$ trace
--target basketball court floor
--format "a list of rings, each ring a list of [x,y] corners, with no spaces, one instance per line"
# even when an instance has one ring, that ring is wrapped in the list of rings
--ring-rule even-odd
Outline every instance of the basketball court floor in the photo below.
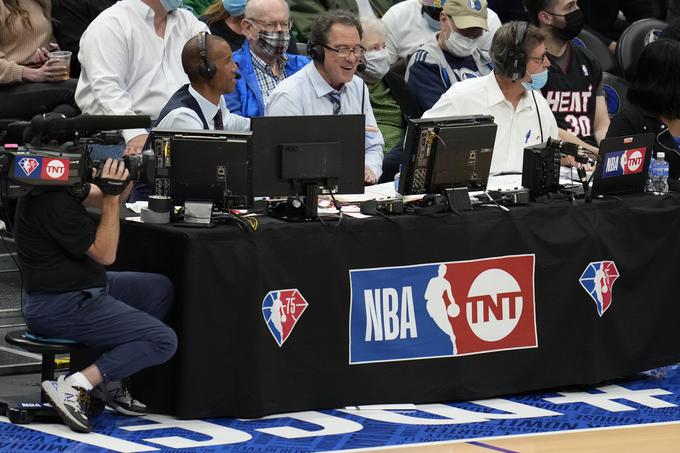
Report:
[[[93,420],[93,434],[77,434],[55,421],[20,425],[10,424],[7,418],[0,417],[0,452],[66,451],[89,452],[109,451],[122,452],[227,452],[280,453],[339,451],[375,451],[403,453],[579,452],[680,452],[680,367],[669,367],[664,375],[641,374],[589,388],[574,388],[502,397],[478,401],[417,405],[407,404],[359,407],[280,414],[254,420],[230,419],[176,420],[170,417],[152,414],[145,417],[122,417],[108,410]]]

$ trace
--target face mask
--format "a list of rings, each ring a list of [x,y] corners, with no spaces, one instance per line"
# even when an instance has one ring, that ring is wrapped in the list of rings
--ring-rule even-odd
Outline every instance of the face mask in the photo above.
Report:
[[[290,39],[290,33],[287,31],[278,31],[272,32],[260,31],[258,40],[257,42],[260,50],[266,55],[270,57],[280,56],[285,52],[288,47]]]
[[[365,52],[366,68],[363,72],[372,80],[378,81],[382,79],[389,70],[390,66],[388,53],[386,49]]]
[[[444,44],[447,51],[452,54],[458,57],[467,57],[472,55],[474,49],[478,47],[477,39],[469,38],[451,29],[451,31]]]
[[[244,14],[246,4],[246,0],[223,0],[222,2],[225,10],[232,16],[239,16]]]
[[[522,82],[523,87],[528,90],[539,90],[543,88],[547,82],[548,78],[548,70],[544,69],[542,72],[534,74],[530,74],[531,82]]]
[[[421,13],[421,14],[425,21],[429,29],[434,32],[439,32],[441,28],[441,26],[439,20],[436,20],[426,13]]]
[[[161,4],[166,11],[169,12],[175,11],[182,3],[182,0],[161,0]]]
[[[583,13],[579,8],[563,16],[565,19],[565,28],[557,28],[553,27],[555,34],[562,40],[569,41],[576,37],[582,30],[584,23],[584,18]]]

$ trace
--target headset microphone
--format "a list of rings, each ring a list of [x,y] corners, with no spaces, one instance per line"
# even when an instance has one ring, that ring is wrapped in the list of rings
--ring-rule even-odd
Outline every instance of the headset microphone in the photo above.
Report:
[[[237,80],[242,78],[240,77],[242,77],[240,73],[235,73],[234,75],[234,79],[236,79]]]

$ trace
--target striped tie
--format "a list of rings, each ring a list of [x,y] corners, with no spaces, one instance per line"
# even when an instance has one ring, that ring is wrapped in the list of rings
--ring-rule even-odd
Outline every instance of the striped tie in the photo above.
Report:
[[[340,93],[336,91],[334,91],[327,94],[333,105],[333,114],[336,115],[340,114],[341,110],[341,104]]]

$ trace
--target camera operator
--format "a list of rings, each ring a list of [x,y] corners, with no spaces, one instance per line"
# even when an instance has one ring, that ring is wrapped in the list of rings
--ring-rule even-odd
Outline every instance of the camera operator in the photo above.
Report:
[[[165,362],[174,354],[177,344],[175,332],[159,320],[167,313],[173,298],[173,285],[164,275],[127,272],[105,272],[104,267],[115,262],[120,230],[120,204],[129,194],[128,171],[122,161],[108,159],[103,166],[101,174],[84,199],[61,187],[52,187],[34,192],[18,200],[15,225],[16,243],[25,285],[23,312],[27,325],[32,332],[45,337],[69,339],[104,352],[92,365],[67,377],[61,376],[56,381],[43,381],[42,386],[48,398],[66,424],[74,431],[87,432],[91,430],[87,414],[88,393],[95,388],[93,394],[102,397],[110,407],[125,415],[144,415],[147,411],[145,405],[133,399],[121,380],[144,368]],[[101,208],[101,218],[98,225],[86,213],[85,206]]]

